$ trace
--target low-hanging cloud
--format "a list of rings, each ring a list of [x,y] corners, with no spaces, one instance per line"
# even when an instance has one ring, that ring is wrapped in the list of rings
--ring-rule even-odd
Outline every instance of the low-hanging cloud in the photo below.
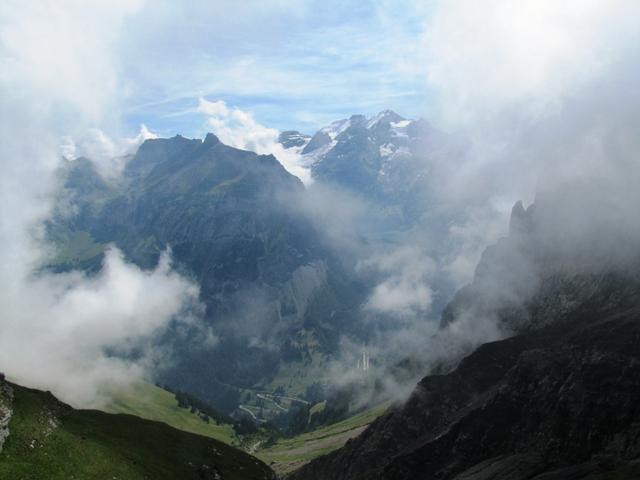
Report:
[[[145,124],[141,124],[138,134],[134,137],[112,138],[99,128],[88,128],[77,140],[67,135],[61,139],[61,155],[70,160],[82,157],[89,159],[94,163],[98,171],[105,179],[110,180],[118,177],[122,172],[128,159],[145,140],[158,138],[158,135],[151,131]]]
[[[118,387],[122,387],[147,373],[147,368],[167,359],[160,357],[149,342],[162,333],[173,319],[189,320],[188,307],[198,302],[198,287],[171,270],[169,252],[163,254],[157,267],[149,271],[143,271],[126,261],[118,249],[107,250],[101,271],[93,276],[78,272],[60,274],[40,273],[14,283],[2,297],[3,317],[0,341],[0,365],[13,378],[52,391],[76,405],[98,405],[106,399],[101,396]]]
[[[387,253],[378,253],[360,263],[360,270],[371,270],[383,276],[383,280],[374,287],[373,291],[364,306],[364,309],[399,315],[423,315],[430,309],[432,298],[432,291],[429,285],[430,277],[435,272],[435,265],[432,259],[421,253],[417,247],[407,245]]]
[[[0,7],[0,98],[0,157],[2,172],[0,177],[0,307],[3,313],[0,319],[0,369],[12,379],[31,386],[50,389],[66,401],[79,406],[95,405],[101,401],[100,393],[106,388],[130,383],[146,373],[149,362],[159,360],[149,343],[174,321],[189,322],[189,308],[197,299],[198,287],[171,270],[170,254],[166,251],[155,270],[144,271],[126,261],[117,249],[107,250],[101,271],[91,276],[76,272],[57,274],[42,269],[54,248],[47,243],[43,223],[52,213],[56,191],[55,174],[62,162],[61,147],[70,148],[69,137],[93,136],[103,148],[107,137],[91,129],[102,124],[111,125],[116,121],[120,101],[115,47],[118,33],[129,15],[139,9],[141,2],[123,0],[112,2],[20,2],[9,0]]]

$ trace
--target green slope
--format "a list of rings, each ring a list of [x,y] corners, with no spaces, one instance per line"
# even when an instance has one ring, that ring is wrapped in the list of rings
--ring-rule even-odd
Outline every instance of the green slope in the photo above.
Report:
[[[13,401],[9,401],[6,392],[1,394],[14,411],[9,424],[10,433],[0,457],[0,478],[16,480],[99,479],[135,480],[150,479],[156,480],[171,479],[271,479],[273,475],[268,467],[256,459],[219,441],[175,429],[162,423],[141,419],[135,416],[120,414],[115,415],[91,410],[75,410],[57,400],[49,393],[12,385],[14,393]]]
[[[313,459],[342,447],[349,439],[358,435],[374,420],[385,412],[390,404],[386,403],[367,410],[359,414],[337,423],[324,427],[290,438],[278,440],[275,444],[256,452],[256,456],[268,464],[279,474],[285,474],[292,471]]]
[[[228,424],[217,425],[212,419],[208,424],[198,416],[187,409],[179,407],[174,394],[152,384],[140,382],[126,392],[119,392],[114,394],[111,402],[104,410],[110,413],[122,413],[134,415],[151,420],[163,422],[178,429],[216,439],[228,444],[237,443],[232,426]]]

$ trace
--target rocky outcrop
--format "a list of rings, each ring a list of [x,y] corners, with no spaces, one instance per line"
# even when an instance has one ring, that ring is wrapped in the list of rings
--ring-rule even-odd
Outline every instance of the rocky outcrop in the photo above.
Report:
[[[9,426],[13,415],[13,397],[14,395],[13,390],[9,384],[2,377],[0,380],[0,453],[2,452],[3,446],[10,434]]]

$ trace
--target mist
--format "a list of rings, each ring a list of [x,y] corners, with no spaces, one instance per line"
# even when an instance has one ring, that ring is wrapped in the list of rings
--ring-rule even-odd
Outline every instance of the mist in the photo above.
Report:
[[[192,306],[197,303],[198,287],[172,270],[170,251],[165,251],[155,269],[144,271],[128,262],[117,248],[107,248],[101,270],[93,275],[77,272],[57,274],[43,268],[56,252],[47,241],[43,222],[52,215],[56,194],[55,172],[62,165],[63,153],[91,145],[90,141],[73,142],[70,138],[92,138],[105,149],[103,158],[120,152],[102,131],[115,128],[122,99],[116,54],[117,37],[128,16],[140,9],[141,3],[136,1],[92,2],[79,8],[76,2],[23,2],[7,1],[0,9],[0,89],[0,158],[2,163],[0,229],[0,309],[0,369],[11,379],[26,385],[48,390],[75,406],[100,406],[108,400],[108,393],[143,378],[150,367],[169,360],[170,353],[152,348],[152,340],[163,333],[172,322],[192,323]],[[125,145],[137,143],[140,139],[133,139]]]
[[[640,172],[637,105],[639,97],[640,50],[638,40],[640,7],[634,2],[518,2],[499,1],[485,2],[455,1],[439,3],[425,32],[427,82],[440,97],[439,125],[466,138],[466,153],[442,165],[443,188],[438,189],[439,200],[460,214],[449,230],[453,239],[462,234],[464,241],[450,251],[444,268],[466,283],[473,282],[476,301],[471,309],[459,308],[448,325],[430,340],[426,349],[439,351],[443,341],[450,351],[442,353],[444,359],[453,359],[484,342],[513,334],[498,323],[497,312],[506,306],[519,307],[534,294],[543,275],[565,271],[595,272],[627,267],[638,260],[640,198],[636,187]],[[514,221],[530,222],[523,231],[507,231],[511,207],[519,200],[535,205],[525,213],[523,206],[514,208]],[[507,235],[483,256],[479,266],[481,251]]]

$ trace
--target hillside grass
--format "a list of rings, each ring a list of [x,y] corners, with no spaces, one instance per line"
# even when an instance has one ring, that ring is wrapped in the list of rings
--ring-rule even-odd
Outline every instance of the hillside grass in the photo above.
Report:
[[[341,447],[350,439],[358,435],[372,422],[387,410],[389,403],[385,403],[367,410],[345,420],[290,438],[279,439],[275,444],[256,452],[255,455],[269,465],[279,474],[286,474],[316,458],[336,450]]]
[[[143,419],[130,415],[112,414],[91,410],[75,410],[57,401],[50,393],[14,386],[13,416],[10,425],[10,435],[0,456],[0,478],[15,480],[134,480],[215,479],[217,474],[226,479],[270,479],[273,473],[262,463],[245,453],[216,440],[175,429],[163,423]]]
[[[281,438],[274,444],[261,449],[258,439],[245,439],[245,448],[280,474],[286,474],[314,459],[331,452],[343,446],[347,440],[356,436],[370,423],[385,412],[390,403],[386,403],[367,410],[342,421],[290,438]],[[179,429],[206,436],[236,446],[241,446],[241,439],[236,436],[231,425],[216,425],[213,421],[207,425],[198,415],[179,407],[173,394],[150,383],[140,383],[128,391],[115,394],[111,403],[107,406],[106,411],[114,413],[128,413],[152,420],[160,421]],[[311,408],[311,412],[323,410],[327,403],[321,402]]]
[[[179,407],[174,394],[150,383],[140,382],[128,390],[113,394],[111,403],[105,408],[105,412],[130,414],[151,420],[163,422],[175,428],[216,439],[230,445],[239,443],[230,424],[217,425],[212,418],[208,424],[196,414],[187,409]]]

